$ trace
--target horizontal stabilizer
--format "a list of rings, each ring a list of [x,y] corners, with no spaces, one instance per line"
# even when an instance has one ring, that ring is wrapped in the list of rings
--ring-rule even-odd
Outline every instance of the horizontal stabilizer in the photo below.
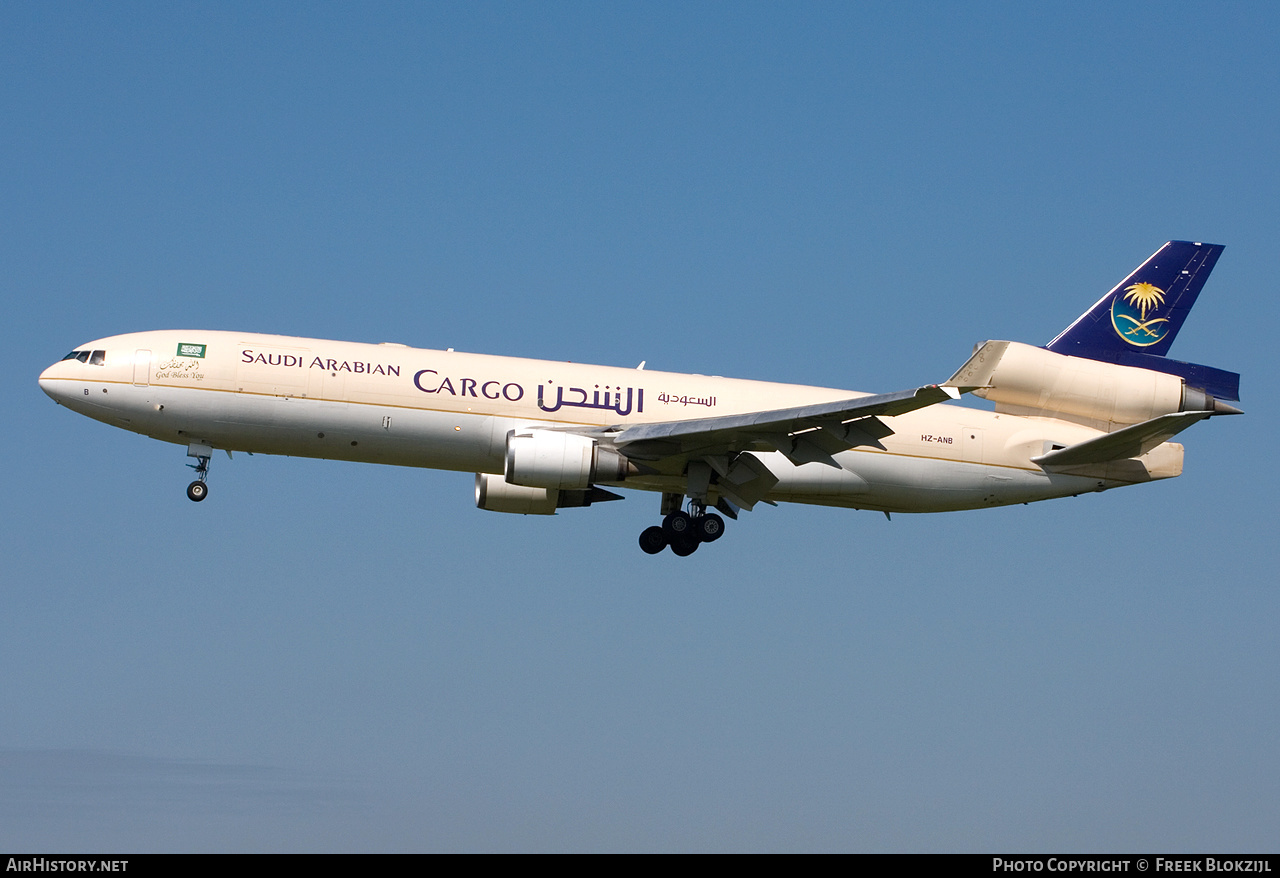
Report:
[[[1032,458],[1033,462],[1045,468],[1102,463],[1141,456],[1193,424],[1214,414],[1208,411],[1194,411],[1168,414],[1063,448]]]

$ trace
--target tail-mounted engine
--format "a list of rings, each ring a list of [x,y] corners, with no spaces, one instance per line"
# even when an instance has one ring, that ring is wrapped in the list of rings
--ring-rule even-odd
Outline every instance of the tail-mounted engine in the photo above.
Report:
[[[1029,345],[1006,341],[989,341],[980,346],[966,364],[947,382],[949,386],[971,389],[977,395],[996,403],[996,412],[1022,415],[1063,417],[1108,431],[1115,425],[1137,424],[1163,415],[1187,411],[1208,411],[1225,414],[1239,411],[1203,391],[1187,385],[1181,376],[1060,354]]]

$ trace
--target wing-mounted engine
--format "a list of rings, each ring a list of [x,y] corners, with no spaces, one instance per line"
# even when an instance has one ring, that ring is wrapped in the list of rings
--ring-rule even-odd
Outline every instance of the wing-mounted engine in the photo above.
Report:
[[[1215,414],[1234,414],[1239,410],[1190,385],[1177,375],[1060,354],[1030,345],[1006,341],[987,341],[946,384],[972,392],[995,403],[997,412],[1028,416],[1049,416],[1070,420],[1109,432],[1117,427],[1141,423],[1170,413],[1206,411]]]
[[[597,481],[620,482],[635,471],[626,458],[615,450],[604,447],[594,438],[576,433],[532,428],[526,431],[513,431],[507,437],[505,480],[514,485],[555,489],[586,489]]]
[[[616,483],[637,472],[626,457],[589,436],[556,430],[532,429],[508,433],[504,476],[480,473],[476,477],[476,505],[481,509],[522,514],[554,514],[557,509],[589,506],[595,502],[622,499],[619,495],[595,486],[596,481]]]
[[[566,490],[538,487],[531,487],[509,484],[501,475],[482,473],[477,473],[475,484],[476,507],[484,510],[520,514],[552,515],[560,508],[586,507],[598,502],[624,499],[621,495],[593,486],[579,490]]]

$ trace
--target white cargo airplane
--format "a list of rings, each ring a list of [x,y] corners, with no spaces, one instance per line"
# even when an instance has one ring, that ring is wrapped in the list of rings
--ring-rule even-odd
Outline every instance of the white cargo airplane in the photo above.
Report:
[[[155,331],[114,336],[82,345],[42,373],[39,386],[58,403],[105,423],[186,447],[198,477],[186,490],[192,501],[205,500],[210,459],[216,449],[346,460],[475,472],[475,502],[483,510],[544,515],[621,497],[606,487],[660,491],[663,521],[640,534],[642,550],[686,555],[723,534],[724,520],[760,503],[794,502],[893,512],[936,512],[1031,502],[1177,476],[1182,471],[1183,447],[1167,440],[1200,419],[1240,411],[1222,400],[1238,400],[1238,374],[1164,357],[1222,249],[1216,245],[1170,241],[1046,347],[988,340],[947,382],[879,396],[815,387],[536,360],[225,331]],[[995,403],[995,411],[936,404],[970,391]]]

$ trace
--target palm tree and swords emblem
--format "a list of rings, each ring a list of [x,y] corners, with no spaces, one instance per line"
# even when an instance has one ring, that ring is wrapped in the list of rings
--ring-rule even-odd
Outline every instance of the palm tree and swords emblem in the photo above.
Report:
[[[1155,317],[1148,319],[1147,314],[1164,304],[1165,292],[1149,282],[1139,282],[1125,288],[1124,294],[1115,298],[1112,309],[1113,325],[1119,335],[1126,341],[1137,346],[1149,346],[1160,341],[1167,332],[1169,318]]]

